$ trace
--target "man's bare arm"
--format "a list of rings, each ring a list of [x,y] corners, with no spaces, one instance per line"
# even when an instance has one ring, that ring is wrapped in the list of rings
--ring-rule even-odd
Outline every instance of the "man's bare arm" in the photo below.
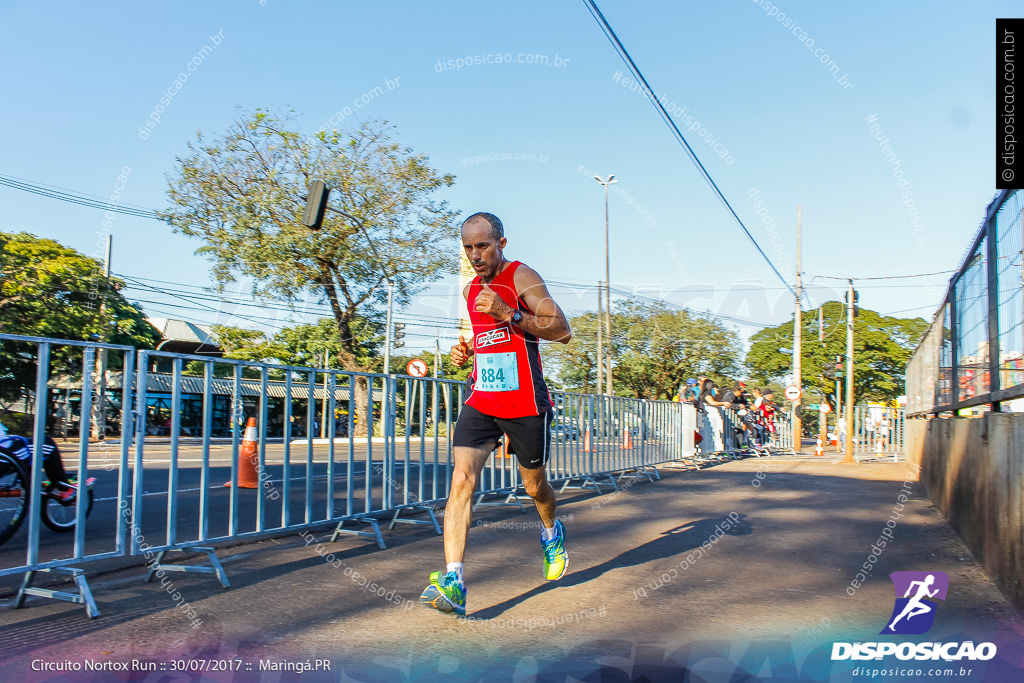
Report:
[[[516,324],[519,328],[541,339],[566,343],[571,339],[571,330],[560,307],[554,302],[543,281],[536,272],[525,266],[520,266],[513,275],[517,292],[533,313],[522,312],[522,320]],[[509,305],[493,290],[484,283],[474,302],[475,310],[504,322],[510,322],[516,310]]]
[[[571,329],[561,309],[551,296],[541,276],[534,270],[524,265],[519,267],[514,274],[514,281],[520,296],[533,313],[523,312],[523,319],[517,326],[541,339],[563,343],[568,343],[571,338]]]

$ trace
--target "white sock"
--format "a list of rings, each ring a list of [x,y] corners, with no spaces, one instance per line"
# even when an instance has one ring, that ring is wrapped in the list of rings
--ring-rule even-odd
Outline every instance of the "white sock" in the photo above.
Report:
[[[554,526],[550,527],[544,527],[541,535],[542,541],[550,541],[556,537],[556,532]]]
[[[452,563],[447,563],[446,572],[455,572],[457,579],[460,583],[464,583],[463,572],[464,562],[450,562]]]

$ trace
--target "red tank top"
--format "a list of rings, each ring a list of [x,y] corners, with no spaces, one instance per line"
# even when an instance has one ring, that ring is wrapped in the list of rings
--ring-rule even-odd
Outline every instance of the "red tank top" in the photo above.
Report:
[[[467,301],[474,338],[474,369],[471,377],[472,391],[466,403],[487,415],[500,418],[513,418],[538,415],[552,410],[552,403],[543,377],[538,338],[509,322],[501,321],[475,310],[475,301],[482,288],[482,279],[478,276],[470,283]],[[505,303],[514,309],[527,313],[533,313],[517,293],[513,276],[521,263],[516,261],[508,264],[489,285]]]

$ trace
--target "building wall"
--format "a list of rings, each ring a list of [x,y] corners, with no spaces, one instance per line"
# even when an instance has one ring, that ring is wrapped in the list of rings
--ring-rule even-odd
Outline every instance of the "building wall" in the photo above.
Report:
[[[907,420],[906,459],[920,466],[920,481],[932,500],[1002,591],[1020,606],[1024,606],[1024,415],[1009,413],[989,413],[980,418],[921,419]]]

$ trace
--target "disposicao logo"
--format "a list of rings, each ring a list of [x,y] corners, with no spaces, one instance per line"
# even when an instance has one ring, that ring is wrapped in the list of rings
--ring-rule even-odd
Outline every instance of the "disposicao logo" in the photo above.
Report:
[[[918,635],[926,633],[934,624],[938,604],[937,600],[945,600],[949,586],[949,576],[942,571],[903,571],[890,574],[895,593],[894,607],[880,635]],[[976,645],[973,641],[959,642],[858,642],[854,643],[838,642],[833,643],[831,660],[879,660],[884,657],[894,655],[900,660],[932,660],[955,661],[964,659],[972,661],[993,659],[997,653],[996,645],[988,641]]]
[[[894,585],[896,598],[893,610],[887,625],[879,634],[917,635],[926,633],[934,625],[937,603],[933,599],[945,600],[949,585],[949,576],[942,571],[924,572],[903,571],[890,573],[890,577]]]

